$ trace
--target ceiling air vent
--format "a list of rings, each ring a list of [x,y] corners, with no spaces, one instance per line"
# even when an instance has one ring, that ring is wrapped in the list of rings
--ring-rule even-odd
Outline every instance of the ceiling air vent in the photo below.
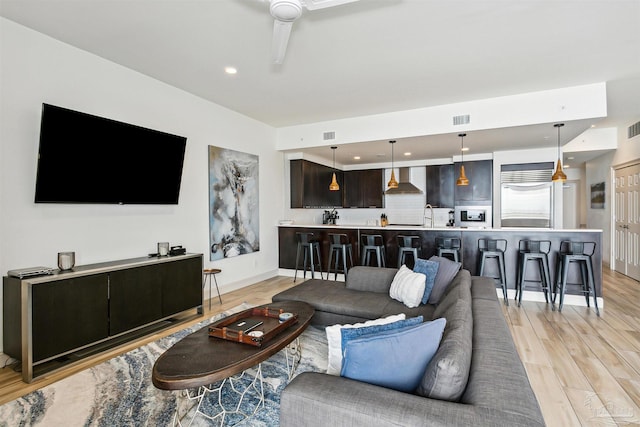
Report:
[[[630,139],[640,134],[640,121],[628,127],[628,139]]]
[[[323,140],[326,141],[331,140],[335,140],[335,131],[330,131],[332,132],[324,132],[323,135]]]
[[[454,126],[458,125],[469,124],[470,122],[470,115],[460,115],[458,116],[454,116],[453,119],[453,124]]]

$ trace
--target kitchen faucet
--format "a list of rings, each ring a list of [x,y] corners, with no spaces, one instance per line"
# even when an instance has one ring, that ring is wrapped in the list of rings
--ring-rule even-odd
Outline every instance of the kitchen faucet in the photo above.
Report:
[[[434,226],[434,213],[432,205],[428,204],[427,203],[423,210],[423,218],[426,220],[426,209],[429,208],[430,210],[430,218],[429,216],[430,222],[430,228],[433,228]],[[424,225],[426,226],[426,221]]]

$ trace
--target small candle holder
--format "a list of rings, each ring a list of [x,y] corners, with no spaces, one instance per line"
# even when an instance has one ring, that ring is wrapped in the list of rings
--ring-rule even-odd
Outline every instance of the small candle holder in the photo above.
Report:
[[[158,256],[167,256],[169,253],[169,242],[158,242],[157,246],[158,250]]]
[[[58,266],[61,271],[67,271],[72,270],[75,265],[75,252],[58,252]]]

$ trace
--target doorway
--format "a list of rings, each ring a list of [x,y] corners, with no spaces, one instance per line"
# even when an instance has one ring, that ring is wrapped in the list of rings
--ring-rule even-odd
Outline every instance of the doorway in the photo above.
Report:
[[[640,280],[640,162],[615,169],[615,205],[614,209],[615,223],[615,247],[614,251],[615,261],[615,270],[636,280]]]

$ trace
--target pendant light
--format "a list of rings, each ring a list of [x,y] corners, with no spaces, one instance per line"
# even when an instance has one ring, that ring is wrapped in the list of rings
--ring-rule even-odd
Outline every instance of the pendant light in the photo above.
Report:
[[[466,135],[466,133],[462,133],[458,135],[461,139],[461,160],[460,173],[459,177],[456,182],[457,187],[458,186],[467,186],[469,185],[469,181],[465,174],[464,163],[464,138]]]
[[[398,188],[398,182],[395,177],[394,166],[394,144],[397,142],[394,140],[390,140],[389,143],[391,144],[392,150],[392,159],[391,176],[389,181],[387,185],[389,189],[396,188]]]
[[[556,170],[552,177],[552,182],[565,182],[567,178],[566,174],[562,171],[561,155],[560,146],[560,128],[565,125],[562,123],[558,123],[553,125],[559,130],[557,131],[558,135],[557,139],[558,149],[558,158]]]
[[[335,171],[333,172],[332,180],[329,186],[329,190],[332,191],[339,191],[340,189],[339,184],[337,183]],[[337,148],[336,146],[332,146],[331,148],[333,152],[333,169],[335,170],[335,151]]]

